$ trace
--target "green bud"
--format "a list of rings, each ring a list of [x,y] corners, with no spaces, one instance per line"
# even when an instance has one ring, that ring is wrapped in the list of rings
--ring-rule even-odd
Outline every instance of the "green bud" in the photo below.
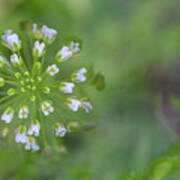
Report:
[[[42,79],[39,75],[37,78],[38,83],[39,82],[43,81],[42,80]]]
[[[43,92],[46,94],[48,94],[50,92],[50,88],[46,86],[46,87],[43,88]]]
[[[27,88],[30,89],[31,89],[31,85],[27,85]]]
[[[5,63],[5,61],[3,57],[1,55],[0,58],[0,68],[4,67]]]
[[[36,99],[36,96],[32,95],[34,96],[30,96],[32,97],[30,98],[33,103]]]
[[[37,87],[36,86],[32,86],[32,89],[33,91],[36,90]]]
[[[28,75],[30,75],[28,71],[27,71],[23,74],[28,77],[30,76]]]
[[[25,88],[23,87],[20,88],[21,92],[26,92]]]
[[[35,69],[35,71],[37,71],[41,68],[42,64],[40,62],[36,62],[34,67]]]
[[[21,73],[17,72],[16,74],[15,72],[15,77],[18,79],[22,78],[21,77]]]
[[[16,90],[12,88],[10,88],[7,92],[7,94],[10,96],[14,96],[12,95],[16,94]]]
[[[22,79],[20,82],[21,85],[25,85],[25,83]]]
[[[4,78],[0,77],[0,87],[3,87],[5,85],[5,81]]]
[[[79,123],[77,122],[70,122],[69,124],[68,122],[67,129],[69,132],[72,132],[78,129],[79,127]]]

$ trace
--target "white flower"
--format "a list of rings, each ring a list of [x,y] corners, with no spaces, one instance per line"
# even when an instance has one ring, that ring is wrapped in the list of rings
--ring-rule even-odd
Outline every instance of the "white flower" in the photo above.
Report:
[[[61,62],[65,61],[71,57],[72,57],[73,54],[69,47],[66,46],[62,47],[62,48],[57,54],[58,61]]]
[[[59,68],[54,64],[50,66],[49,65],[47,69],[47,73],[51,76],[53,76],[59,72]]]
[[[44,41],[49,44],[53,42],[57,34],[57,31],[53,29],[46,27],[48,26],[43,25],[42,30],[41,28],[41,33]]]
[[[5,58],[1,56],[0,57],[0,68],[2,68],[5,64]]]
[[[36,57],[41,57],[42,56],[44,52],[45,44],[44,42],[40,43],[39,41],[35,41],[33,51],[33,55]]]
[[[81,69],[77,72],[73,74],[72,79],[73,81],[78,82],[82,82],[86,81],[86,76],[85,75],[87,71],[86,68],[83,68]]]
[[[35,38],[40,39],[42,38],[41,30],[38,26],[37,24],[33,24],[33,33],[35,37]]]
[[[20,126],[22,127],[19,127],[16,134],[15,139],[17,143],[21,143],[25,144],[27,140],[26,131],[26,130],[25,126]]]
[[[85,101],[81,101],[81,104],[82,108],[86,111],[84,112],[89,112],[90,109],[91,111],[93,107],[92,106],[89,102]]]
[[[46,101],[44,101],[41,106],[41,108],[45,116],[47,116],[54,111],[54,109],[50,103]]]
[[[71,101],[67,103],[68,107],[73,111],[75,112],[78,111],[78,110],[81,106],[81,102],[79,100],[73,99],[68,99],[68,101]]]
[[[62,82],[60,85],[60,90],[64,92],[65,93],[72,93],[74,86],[75,86],[74,83],[68,82]]]
[[[17,54],[16,53],[12,55],[11,54],[10,59],[13,64],[20,65],[20,63],[21,65],[20,60]]]
[[[21,46],[21,41],[19,39],[18,35],[12,32],[14,31],[10,30],[7,30],[6,32],[5,30],[5,34],[2,36],[2,40],[5,45],[6,46],[13,51],[17,51],[20,50]]]
[[[70,44],[70,48],[73,54],[77,53],[79,50],[80,52],[79,43],[76,43],[72,41]]]
[[[35,120],[28,131],[28,135],[32,135],[39,136],[40,127],[40,123],[36,120],[36,122]]]
[[[27,137],[25,148],[27,150],[32,150],[34,152],[39,150],[40,148],[38,144],[37,146],[35,139],[32,137]]]
[[[3,87],[5,85],[5,81],[4,78],[0,77],[0,87]]]
[[[24,107],[20,108],[19,113],[18,115],[20,119],[26,119],[28,116],[29,110],[27,106],[22,106]]]
[[[64,46],[62,48],[57,54],[56,56],[58,61],[61,62],[65,61],[72,57],[73,55],[73,54],[77,53],[80,49],[79,48],[79,43],[77,43],[71,42],[70,45],[70,47]]]
[[[1,119],[7,123],[10,123],[12,120],[14,115],[14,111],[13,108],[9,107],[8,107],[3,114],[2,113]]]
[[[63,137],[66,133],[67,131],[65,127],[60,125],[56,125],[58,126],[55,128],[55,135],[61,137]]]

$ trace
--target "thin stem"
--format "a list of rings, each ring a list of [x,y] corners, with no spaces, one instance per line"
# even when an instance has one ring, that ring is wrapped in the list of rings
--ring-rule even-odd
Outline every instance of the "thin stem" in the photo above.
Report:
[[[6,78],[10,80],[14,80],[12,77],[7,75],[3,74],[0,73],[0,76],[4,78]]]
[[[13,96],[6,96],[0,99],[0,103],[12,97]]]
[[[18,52],[17,52],[19,57],[21,58],[22,62],[23,65],[25,69],[29,72],[28,68],[25,64],[20,52],[19,50]]]
[[[17,83],[13,81],[5,80],[6,83],[9,84],[17,86],[19,85]]]
[[[51,95],[61,100],[61,101],[65,101],[66,103],[67,99],[68,98],[64,98],[64,97],[57,94],[50,92],[52,93],[48,93]]]

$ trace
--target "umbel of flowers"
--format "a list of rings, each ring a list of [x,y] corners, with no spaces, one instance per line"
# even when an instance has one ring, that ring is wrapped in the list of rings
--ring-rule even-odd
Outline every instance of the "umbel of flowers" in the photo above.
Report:
[[[26,150],[34,151],[38,151],[40,147],[38,140],[46,130],[50,130],[56,137],[64,137],[68,131],[67,130],[66,123],[57,118],[54,114],[57,114],[57,108],[61,110],[61,106],[57,106],[57,102],[63,102],[61,105],[73,112],[84,110],[84,112],[89,112],[92,108],[91,104],[84,98],[75,98],[72,94],[78,83],[86,82],[86,75],[87,71],[84,67],[74,72],[69,79],[62,81],[53,81],[47,82],[45,78],[52,78],[61,72],[62,64],[76,56],[80,53],[79,43],[73,41],[67,46],[63,46],[54,57],[54,61],[50,64],[45,63],[45,56],[48,46],[53,43],[57,35],[57,31],[44,25],[40,26],[36,24],[33,24],[32,31],[35,40],[32,50],[32,63],[30,67],[25,62],[21,53],[22,43],[18,35],[11,30],[7,30],[2,36],[2,44],[9,49],[11,53],[10,57],[0,56],[0,91],[2,94],[0,100],[1,119],[7,126],[3,131],[3,135],[13,134],[15,142],[22,144]],[[44,127],[45,121],[50,121],[47,123],[51,126]]]

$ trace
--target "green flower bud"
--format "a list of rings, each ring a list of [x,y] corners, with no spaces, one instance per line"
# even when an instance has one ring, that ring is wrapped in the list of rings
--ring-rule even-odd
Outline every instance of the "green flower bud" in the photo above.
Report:
[[[14,96],[12,95],[16,94],[16,90],[12,88],[10,88],[7,92],[7,94],[10,96]]]
[[[15,72],[15,77],[19,80],[22,76],[21,77],[21,73],[17,72],[16,74]]]
[[[0,87],[3,87],[5,85],[5,81],[4,78],[0,77]]]

